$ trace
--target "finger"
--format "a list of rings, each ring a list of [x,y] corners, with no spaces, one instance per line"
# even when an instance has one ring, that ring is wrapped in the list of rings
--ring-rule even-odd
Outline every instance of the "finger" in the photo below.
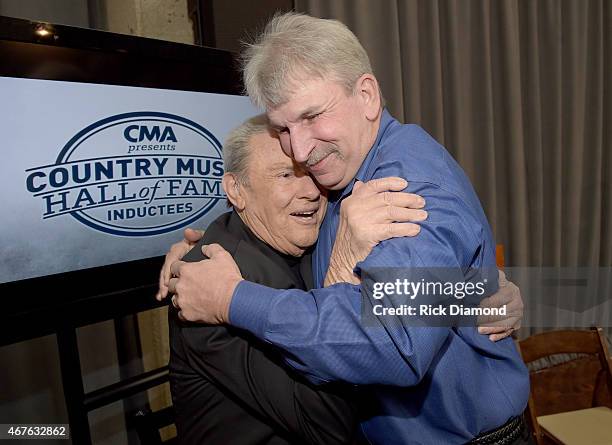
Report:
[[[509,329],[511,329],[507,326],[482,326],[478,327],[478,333],[481,334],[485,335],[496,334],[505,332]]]
[[[162,285],[166,286],[171,277],[171,270],[170,268],[174,260],[170,259],[167,258],[163,266],[161,271],[161,275],[160,279]]]
[[[205,255],[211,259],[215,257],[216,256],[221,256],[225,254],[229,255],[227,252],[221,245],[214,243],[215,244],[205,245],[202,247],[202,251]]]
[[[478,319],[477,324],[479,328],[484,328],[488,331],[485,333],[494,333],[503,330],[507,329],[514,328],[520,318],[516,316],[511,315],[501,316],[494,316],[479,316]]]
[[[168,283],[171,277],[170,267],[171,263],[167,257],[162,268],[160,272],[159,283],[159,289],[158,293],[156,297],[160,301],[167,297],[168,293]]]
[[[504,327],[501,326],[497,327],[479,327],[478,330],[479,334],[488,335],[490,340],[495,342],[505,338],[511,335],[516,329],[509,327]]]
[[[378,215],[374,216],[384,218],[386,214],[386,218],[387,222],[417,222],[424,221],[428,217],[428,213],[424,210],[404,208],[403,207],[389,206],[386,211]]]
[[[380,195],[381,202],[386,205],[390,205],[400,207],[415,209],[421,209],[425,206],[426,202],[424,198],[419,195],[405,192],[387,192]]]
[[[162,270],[160,271],[158,287],[158,292],[157,292],[155,297],[158,301],[162,301],[167,295],[167,288],[164,274],[164,270],[162,266]]]
[[[498,273],[499,287],[504,287],[508,284],[508,280],[507,279],[504,271],[500,269],[498,269]]]
[[[387,177],[385,178],[379,178],[368,181],[365,185],[370,191],[378,193],[388,191],[400,191],[405,189],[409,185],[405,179],[397,177]]]
[[[180,310],[180,307],[178,299],[178,294],[176,294],[172,296],[171,300],[172,304],[175,308]]]
[[[513,322],[510,318],[514,318],[510,313],[505,315],[481,315],[477,317],[477,325],[480,326],[491,327],[495,327],[503,325],[505,328],[512,326]]]
[[[179,259],[170,259],[166,261],[162,270],[163,274],[164,283],[166,286],[168,282],[172,277],[172,273],[171,266]]]
[[[507,317],[513,317],[518,320],[519,325],[524,312],[524,308],[519,289],[513,283],[509,282],[505,287],[500,287],[496,293],[486,298],[481,301],[480,307],[497,308],[501,309],[505,307]]]
[[[409,223],[389,223],[381,225],[377,232],[377,241],[380,242],[387,239],[402,237],[413,237],[419,234],[421,229],[420,225]]]
[[[190,249],[189,245],[182,241],[181,242],[174,244],[166,255],[165,259],[160,275],[160,288],[167,287],[168,282],[172,276],[171,271],[171,265],[176,261],[181,259]]]
[[[479,319],[478,325],[481,326],[493,328],[499,328],[517,330],[521,327],[522,319],[522,311],[518,311],[510,312],[505,316],[489,316],[487,320],[480,321],[480,316]]]
[[[170,268],[170,272],[172,277],[180,277],[181,269],[185,263],[186,262],[180,261],[176,261],[171,264]]]
[[[358,180],[355,180],[355,182],[353,186],[352,193],[355,193],[359,191],[364,185],[364,183]]]
[[[176,287],[178,283],[179,278],[173,278],[169,281],[168,286],[168,292],[173,294],[176,293]]]
[[[168,289],[166,285],[160,285],[160,286],[157,293],[156,293],[155,297],[157,301],[161,301],[167,297],[168,293]]]
[[[190,243],[195,243],[199,241],[203,236],[204,235],[204,231],[203,230],[199,230],[188,228],[184,230],[184,234],[185,240],[189,242]]]
[[[187,320],[184,316],[183,312],[181,309],[178,313],[178,317],[181,321],[186,322]]]
[[[520,290],[516,284],[515,284],[511,281],[505,280],[504,285],[500,287],[503,291],[509,295],[512,299],[516,299],[517,301],[518,302],[522,303],[522,299],[521,297]]]
[[[514,329],[520,327],[520,317],[511,317],[499,318],[491,317],[485,320],[478,317],[477,325],[479,329],[484,329],[483,333],[487,334],[499,332],[508,329]]]
[[[489,339],[494,342],[496,342],[505,338],[511,335],[513,331],[514,330],[509,330],[502,333],[497,334],[493,334],[489,335]]]
[[[505,288],[500,288],[497,292],[493,294],[488,297],[482,299],[479,306],[483,308],[501,308],[508,305],[507,304],[512,300],[508,294],[505,290]]]

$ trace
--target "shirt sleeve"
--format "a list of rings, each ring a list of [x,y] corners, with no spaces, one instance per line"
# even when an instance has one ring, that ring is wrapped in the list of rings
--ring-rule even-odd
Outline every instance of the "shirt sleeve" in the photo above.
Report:
[[[235,290],[230,308],[230,320],[233,325],[250,331],[260,338],[282,349],[289,364],[315,382],[341,380],[355,384],[381,384],[403,386],[414,386],[422,379],[450,334],[451,329],[447,327],[407,327],[399,323],[388,323],[381,319],[376,326],[365,326],[361,318],[361,291],[359,286],[341,283],[325,288],[308,291],[294,290],[275,290],[243,280]],[[421,233],[416,237],[391,239],[380,243],[357,269],[396,267],[461,267],[477,263],[483,249],[481,227],[460,199],[433,184],[410,182],[410,191],[426,198],[429,215],[428,220],[422,223]]]

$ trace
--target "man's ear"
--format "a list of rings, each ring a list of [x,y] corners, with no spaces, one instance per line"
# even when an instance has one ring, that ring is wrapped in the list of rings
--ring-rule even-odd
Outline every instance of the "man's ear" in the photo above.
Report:
[[[243,185],[241,184],[233,173],[225,173],[222,179],[222,185],[228,199],[237,211],[243,211],[245,204],[245,200],[243,194]]]
[[[381,97],[378,82],[374,75],[370,73],[365,73],[356,81],[356,93],[361,99],[365,108],[366,118],[371,121],[375,120],[379,117],[381,110]]]

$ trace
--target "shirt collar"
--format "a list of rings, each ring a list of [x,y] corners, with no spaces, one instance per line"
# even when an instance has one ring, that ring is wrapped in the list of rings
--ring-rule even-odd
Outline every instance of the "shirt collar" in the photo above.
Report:
[[[386,108],[383,109],[377,136],[375,142],[368,153],[355,176],[350,182],[342,191],[339,196],[339,200],[349,195],[352,191],[355,181],[358,180],[364,182],[370,179],[369,171],[374,159],[376,156],[383,136],[388,126],[394,119],[387,110]]]

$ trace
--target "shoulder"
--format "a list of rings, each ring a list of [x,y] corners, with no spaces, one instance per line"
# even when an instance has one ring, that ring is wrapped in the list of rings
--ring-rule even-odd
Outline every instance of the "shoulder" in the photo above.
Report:
[[[395,121],[386,127],[372,160],[375,169],[372,173],[376,176],[381,177],[393,175],[398,175],[410,181],[430,182],[437,185],[441,185],[442,173],[445,168],[447,151],[420,126],[412,124],[403,124]]]
[[[222,214],[209,225],[205,232],[202,240],[202,244],[209,244],[216,243],[220,245],[234,257],[240,241],[240,237],[232,228],[230,224],[232,217],[232,212],[227,212]]]
[[[482,207],[470,182],[465,173],[443,146],[418,125],[407,125],[394,121],[385,129],[374,157],[366,180],[391,176],[400,176],[409,182],[407,191],[418,194],[425,198],[429,218],[421,223],[422,231],[417,237],[383,242],[380,250],[393,250],[397,248],[404,255],[411,253],[417,263],[429,265],[446,265],[454,263],[464,266],[472,264],[476,256],[485,254],[487,264],[492,242],[492,235]]]
[[[394,120],[385,130],[372,162],[369,174],[367,179],[381,178],[391,176],[400,176],[409,182],[408,191],[420,194],[427,199],[430,205],[436,200],[442,208],[455,208],[460,217],[471,217],[475,222],[486,223],[486,219],[481,204],[471,183],[465,172],[448,151],[421,127],[413,124],[402,124]]]
[[[194,247],[182,258],[183,261],[190,262],[198,262],[206,258],[202,252],[202,246],[204,245],[216,243],[221,245],[226,250],[233,255],[237,247],[239,240],[228,227],[228,223],[230,215],[229,213],[224,213],[211,223],[209,225],[204,232],[202,239],[196,243]]]
[[[252,240],[246,235],[236,219],[237,215],[230,212],[222,215],[209,225],[201,242],[203,244],[217,243],[221,245],[233,258],[240,270],[243,278],[253,282],[281,289],[296,287],[296,283],[286,269],[271,257],[267,255],[254,245]]]
[[[240,226],[233,220],[235,217],[232,212],[228,212],[221,215],[209,225],[205,232],[201,242],[197,244],[210,244],[215,243],[221,245],[234,259],[241,270],[243,276],[247,275],[251,276],[263,263],[267,263],[267,258],[257,249],[245,240],[244,233],[240,230]]]

